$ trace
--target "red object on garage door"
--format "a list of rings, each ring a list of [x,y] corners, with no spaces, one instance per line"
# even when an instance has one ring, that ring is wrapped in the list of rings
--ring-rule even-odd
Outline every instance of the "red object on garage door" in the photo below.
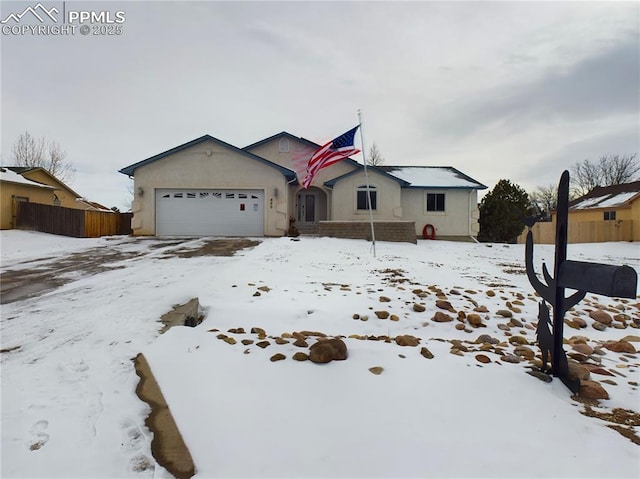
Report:
[[[423,229],[423,239],[431,239],[431,240],[435,239],[435,228],[434,226],[430,224],[426,224]]]

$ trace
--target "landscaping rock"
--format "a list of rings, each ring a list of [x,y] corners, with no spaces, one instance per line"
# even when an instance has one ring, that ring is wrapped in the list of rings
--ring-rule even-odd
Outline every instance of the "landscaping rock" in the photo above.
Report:
[[[509,337],[508,342],[515,345],[528,345],[529,341],[525,338],[521,336],[516,335],[514,336]]]
[[[624,337],[621,340],[629,342],[640,342],[640,336],[634,335],[628,335]]]
[[[482,319],[480,315],[478,314],[472,313],[467,315],[467,321],[471,326],[478,327],[482,325]]]
[[[450,316],[440,311],[437,311],[432,318],[433,321],[438,322],[448,322],[453,321],[453,317]]]
[[[521,358],[513,354],[509,353],[507,353],[500,357],[500,360],[503,362],[512,363],[516,364],[521,362],[522,360]]]
[[[427,359],[433,359],[434,357],[434,356],[428,348],[424,347],[422,347],[420,353],[421,355]]]
[[[481,335],[477,338],[476,343],[481,344],[485,344],[485,343],[493,345],[499,343],[498,339],[494,338],[487,334],[482,334],[484,335]]]
[[[251,331],[252,334],[256,334],[263,337],[266,337],[266,333],[264,329],[257,327],[253,327],[252,326]]]
[[[390,302],[391,300],[391,299],[385,296],[380,296],[379,299],[380,302]]]
[[[420,340],[417,338],[411,335],[400,335],[402,336],[397,336],[395,339],[396,343],[400,346],[412,346],[414,347],[418,345]]]
[[[584,343],[574,343],[576,344],[572,344],[572,348],[576,351],[587,356],[593,354],[593,348],[588,345]]]
[[[388,311],[375,311],[375,314],[378,318],[383,320],[389,318],[390,314]]]
[[[532,370],[526,371],[526,373],[544,382],[548,383],[552,381],[552,377],[549,375],[539,370],[533,369],[535,370]]]
[[[580,382],[580,390],[578,394],[581,397],[587,399],[609,399],[609,396],[607,392],[598,382],[589,380],[585,380]]]
[[[383,372],[384,368],[379,366],[375,366],[377,367],[373,367],[369,368],[369,371],[375,375],[379,375]]]
[[[620,341],[611,342],[604,344],[603,347],[611,351],[621,353],[632,353],[632,354],[637,352],[634,346],[630,342],[623,340],[618,340]]]
[[[310,350],[309,359],[315,363],[327,363],[334,360],[346,360],[348,355],[346,345],[340,338],[331,338],[320,340],[311,346]]]
[[[446,310],[450,312],[456,313],[457,312],[453,307],[449,301],[443,300],[437,300],[436,302],[436,306],[441,309]]]
[[[592,327],[597,330],[599,331],[603,331],[607,329],[607,325],[603,323],[598,321],[595,321],[592,323]]]
[[[424,308],[426,307],[417,303],[414,303],[413,306],[413,310],[417,312],[424,312],[426,308]]]
[[[399,321],[400,318],[397,315],[393,314],[388,318],[392,321]]]
[[[477,354],[475,357],[475,359],[479,362],[484,364],[491,363],[491,359],[487,356],[483,354]]]
[[[309,360],[309,356],[306,353],[302,352],[297,352],[293,355],[292,359],[293,359],[300,362]]]
[[[609,326],[611,325],[613,320],[612,316],[604,311],[599,309],[600,310],[591,311],[589,314],[590,317],[596,321],[606,325]]]
[[[286,359],[286,357],[284,354],[280,353],[275,353],[270,359],[271,362],[275,362],[280,361]]]
[[[497,310],[495,314],[502,317],[508,318],[512,318],[513,316],[513,315],[512,311],[508,310]]]
[[[580,364],[573,361],[568,361],[568,373],[569,377],[573,379],[588,380],[590,376],[589,370]]]
[[[523,323],[517,319],[512,317],[509,322],[509,324],[513,327],[520,328],[524,327]]]
[[[270,342],[265,340],[266,341],[261,341],[255,344],[259,347],[263,349],[269,346],[270,344]]]

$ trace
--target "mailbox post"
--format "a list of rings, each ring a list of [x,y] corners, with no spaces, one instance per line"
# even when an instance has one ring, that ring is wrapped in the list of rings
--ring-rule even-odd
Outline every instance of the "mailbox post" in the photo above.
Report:
[[[569,172],[564,170],[558,186],[554,276],[550,275],[545,264],[543,262],[543,274],[546,284],[539,280],[533,268],[533,234],[531,228],[539,218],[526,218],[525,223],[528,227],[525,250],[525,260],[527,276],[531,284],[543,299],[539,311],[538,343],[543,352],[543,359],[550,348],[552,355],[552,375],[558,377],[574,393],[579,392],[580,384],[578,380],[569,377],[567,359],[563,347],[563,336],[564,316],[567,311],[582,300],[588,292],[611,297],[635,298],[637,287],[637,272],[629,266],[615,266],[597,263],[583,262],[567,260],[567,238],[568,218]],[[540,334],[548,320],[547,302],[553,307],[552,348],[545,335]],[[577,290],[570,296],[565,298],[565,288]]]

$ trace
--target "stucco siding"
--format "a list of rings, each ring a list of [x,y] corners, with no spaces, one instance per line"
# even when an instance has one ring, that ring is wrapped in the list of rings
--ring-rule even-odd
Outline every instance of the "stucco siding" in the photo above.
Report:
[[[53,179],[46,173],[38,169],[31,171],[27,171],[21,174],[24,178],[51,186],[55,188],[54,192],[59,201],[60,201],[59,206],[76,209],[81,209],[83,210],[87,208],[86,204],[83,204],[76,201],[76,196],[64,186],[65,185]],[[51,201],[44,204],[53,204]]]
[[[0,208],[0,225],[1,229],[11,229],[15,227],[13,220],[14,208],[14,196],[19,197],[28,198],[29,202],[50,205],[54,205],[54,198],[52,189],[7,182],[3,181],[0,188],[1,193]]]
[[[288,139],[289,149],[288,151],[280,151],[280,139],[278,138],[273,139],[273,140],[250,149],[248,151],[256,155],[266,159],[272,162],[293,170],[293,165],[290,159],[300,156],[310,156],[316,149],[307,144],[290,139]]]
[[[421,236],[425,224],[432,224],[436,229],[436,237],[442,237],[453,236],[457,237],[476,236],[478,231],[477,190],[416,189],[408,188],[402,190],[402,209],[405,219],[415,221],[416,227],[416,235]],[[427,211],[427,193],[445,193],[445,211],[441,212],[433,211]]]
[[[281,172],[268,165],[211,141],[206,141],[138,168],[135,172],[135,177],[132,227],[136,235],[155,235],[155,190],[164,188],[183,189],[246,189],[263,190],[265,195],[264,234],[268,236],[280,236],[285,234],[288,224],[287,206],[288,202],[288,191],[286,179]]]
[[[366,185],[365,171],[361,171],[337,182],[333,188],[331,210],[331,220],[337,221],[360,220],[365,220],[369,218],[369,210],[357,210],[357,195],[358,187]],[[379,221],[390,221],[403,219],[403,211],[401,205],[401,189],[399,183],[394,180],[370,171],[369,178],[370,186],[375,188],[377,195],[377,209],[373,211],[373,219]]]

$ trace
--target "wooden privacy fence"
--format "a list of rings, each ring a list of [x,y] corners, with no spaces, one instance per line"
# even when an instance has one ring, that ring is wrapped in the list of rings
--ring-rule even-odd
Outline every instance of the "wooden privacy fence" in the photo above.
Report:
[[[17,202],[15,228],[20,229],[33,230],[48,233],[76,237],[96,237],[114,235],[126,235],[131,234],[131,213],[119,213],[115,212],[83,210],[26,202]]]
[[[568,243],[584,243],[605,242],[628,241],[640,240],[640,238],[633,238],[633,220],[572,222],[569,219],[568,228]],[[555,244],[556,222],[535,223],[532,229],[534,242],[536,244]],[[516,241],[520,244],[524,244],[526,240],[526,228]]]

